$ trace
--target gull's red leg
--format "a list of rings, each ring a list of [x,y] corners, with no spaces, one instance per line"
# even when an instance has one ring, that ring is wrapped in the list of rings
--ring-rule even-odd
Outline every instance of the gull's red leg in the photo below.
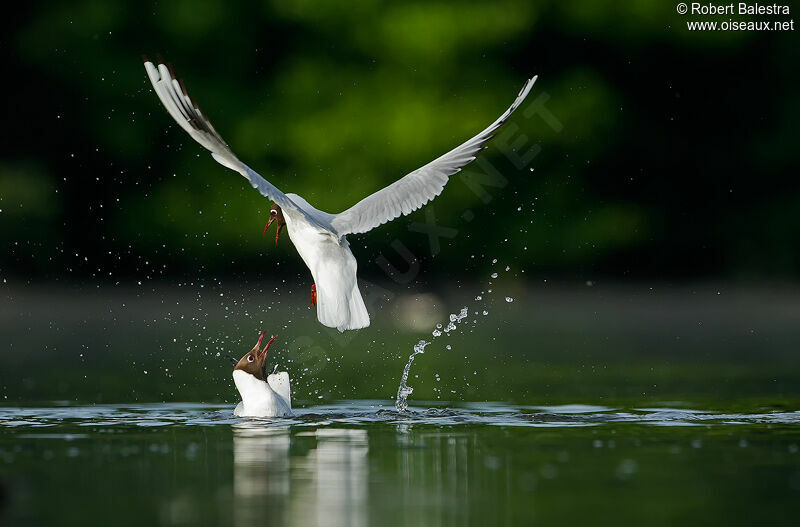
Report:
[[[317,304],[317,294],[316,285],[312,283],[311,290],[311,302],[312,306],[316,306]]]

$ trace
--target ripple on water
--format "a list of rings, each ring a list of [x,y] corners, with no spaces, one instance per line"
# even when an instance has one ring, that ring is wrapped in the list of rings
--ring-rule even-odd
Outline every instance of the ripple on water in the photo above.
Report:
[[[550,406],[518,406],[495,402],[458,404],[450,407],[432,403],[427,407],[413,406],[401,413],[395,410],[393,401],[343,401],[339,403],[295,409],[295,417],[288,419],[259,419],[249,421],[262,426],[321,427],[339,423],[352,424],[393,423],[435,426],[481,425],[517,427],[579,427],[630,424],[670,427],[721,425],[730,426],[761,424],[800,424],[800,411],[766,411],[750,413],[729,413],[693,408],[639,408],[623,409],[604,406],[577,404]],[[248,422],[232,416],[233,405],[219,405],[188,403],[164,404],[14,407],[0,407],[0,428],[23,430],[68,425],[106,429],[120,427],[217,426]],[[44,438],[68,440],[81,437],[79,434],[37,433],[27,432],[23,436],[31,439]]]

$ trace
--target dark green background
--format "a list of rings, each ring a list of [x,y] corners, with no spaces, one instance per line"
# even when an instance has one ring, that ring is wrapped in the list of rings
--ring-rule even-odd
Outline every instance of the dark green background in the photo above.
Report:
[[[797,32],[691,32],[676,11],[677,2],[589,0],[537,2],[521,0],[436,2],[208,1],[111,2],[50,0],[5,6],[0,27],[4,98],[0,175],[0,524],[284,524],[355,524],[357,519],[385,525],[596,524],[795,524],[799,500],[800,296],[796,286],[800,264]],[[421,211],[350,239],[373,321],[369,329],[342,334],[319,325],[307,300],[311,276],[288,241],[261,236],[269,204],[238,175],[219,166],[172,121],[149,86],[139,55],[158,53],[171,62],[200,106],[240,158],[285,191],[299,193],[319,208],[337,212],[456,146],[489,124],[509,105],[526,78],[539,74],[530,101],[540,97],[562,128],[518,111],[506,129],[541,151],[528,166],[517,167],[501,148],[501,134],[469,169],[480,173],[488,161],[509,182],[486,203],[456,175],[440,197]],[[244,355],[262,330],[279,334],[269,358],[290,372],[297,418],[291,423],[247,423],[230,417],[237,398],[226,354]],[[434,340],[411,367],[411,414],[397,414],[391,407],[407,357],[420,339]],[[436,256],[418,226],[431,216],[450,230]],[[453,333],[432,339],[430,330],[466,305],[470,314]],[[405,272],[400,246],[420,260],[409,277],[386,274],[387,263]],[[578,428],[575,407],[598,414]],[[649,417],[657,408],[682,418]],[[476,422],[464,405],[482,409]],[[698,409],[718,418],[692,419]]]
[[[541,151],[529,168],[518,169],[491,144],[484,155],[510,182],[486,205],[457,178],[433,204],[438,223],[459,230],[432,259],[426,235],[408,230],[409,222],[424,222],[424,211],[353,239],[362,277],[384,276],[374,260],[397,237],[422,260],[429,277],[488,269],[491,256],[515,262],[532,276],[585,280],[599,277],[769,279],[794,279],[800,269],[797,124],[800,113],[797,33],[689,32],[671,2],[535,2],[520,0],[489,2],[225,2],[221,1],[96,2],[34,2],[5,18],[3,57],[6,105],[0,166],[0,269],[4,277],[40,280],[144,280],[164,276],[308,277],[286,242],[276,250],[260,235],[268,205],[242,178],[213,162],[167,115],[149,86],[139,55],[160,53],[175,66],[193,96],[240,157],[283,190],[297,192],[319,207],[335,213],[452,148],[488,124],[509,104],[527,76],[540,75],[531,97],[548,94],[547,107],[564,126],[557,134],[541,119],[516,116],[512,123]],[[461,219],[467,208],[478,218],[469,225]]]

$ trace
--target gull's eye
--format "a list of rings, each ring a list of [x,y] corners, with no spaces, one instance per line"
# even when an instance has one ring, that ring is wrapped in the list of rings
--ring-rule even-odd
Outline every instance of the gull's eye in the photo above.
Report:
[[[249,363],[254,361],[254,359],[253,355],[248,355],[247,359]]]
[[[274,209],[273,208],[270,212],[271,215],[276,215],[277,213],[278,212]]]

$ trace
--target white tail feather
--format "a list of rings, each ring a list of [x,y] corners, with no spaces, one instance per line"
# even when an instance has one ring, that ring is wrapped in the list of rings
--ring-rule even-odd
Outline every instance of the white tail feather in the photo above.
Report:
[[[314,260],[317,265],[310,266],[316,284],[317,296],[317,315],[320,322],[325,326],[335,328],[342,332],[346,330],[359,329],[369,326],[370,320],[367,310],[358,287],[357,278],[357,264],[346,240],[341,244],[335,242],[318,244],[325,256]]]

